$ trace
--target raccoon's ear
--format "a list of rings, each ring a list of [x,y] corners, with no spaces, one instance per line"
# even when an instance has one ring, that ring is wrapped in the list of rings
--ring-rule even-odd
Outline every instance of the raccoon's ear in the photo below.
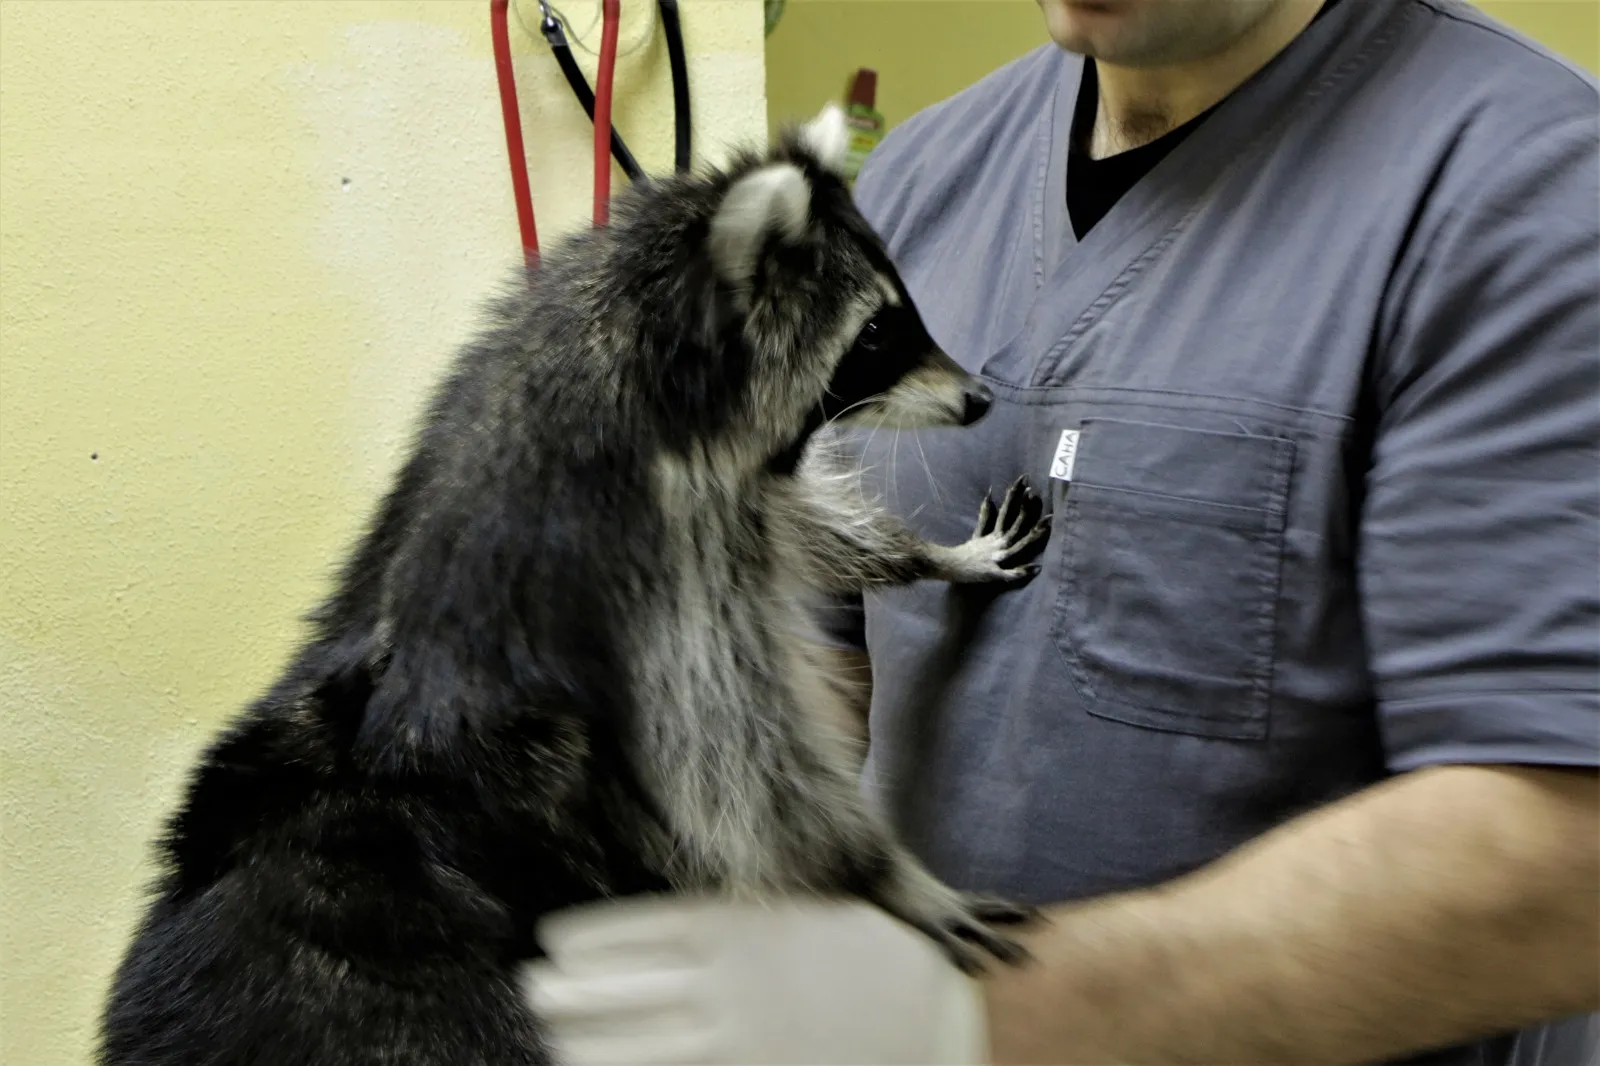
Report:
[[[710,258],[719,278],[738,288],[746,287],[753,276],[761,250],[767,240],[774,238],[796,241],[804,234],[810,217],[811,187],[803,172],[793,164],[782,163],[760,168],[738,179],[730,186],[710,223],[708,246]]]
[[[801,127],[798,134],[801,145],[816,158],[817,162],[828,169],[837,172],[842,169],[849,141],[849,129],[844,111],[835,103],[829,102],[816,117]]]

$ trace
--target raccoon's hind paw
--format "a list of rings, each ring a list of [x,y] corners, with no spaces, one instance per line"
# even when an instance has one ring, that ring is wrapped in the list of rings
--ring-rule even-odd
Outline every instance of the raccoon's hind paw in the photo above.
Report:
[[[1033,490],[1024,476],[1012,484],[998,508],[989,494],[983,498],[973,536],[964,544],[936,549],[933,556],[938,577],[957,583],[1020,582],[1037,575],[1041,567],[1029,561],[1037,555],[1050,531],[1050,516],[1044,513],[1044,502]]]
[[[1026,923],[1038,916],[1036,909],[994,896],[960,892],[941,883],[911,859],[896,864],[893,875],[866,897],[933,940],[957,967],[970,974],[981,973],[992,959],[1017,966],[1030,957],[1021,943],[1000,933],[993,927]]]
[[[1010,965],[1020,965],[1029,960],[1030,955],[1020,942],[997,932],[992,926],[1022,924],[1032,920],[1039,914],[1035,909],[994,897],[960,893],[955,908],[942,914],[906,918],[910,924],[930,937],[947,955],[953,964],[967,974],[976,975],[985,971],[991,959]]]

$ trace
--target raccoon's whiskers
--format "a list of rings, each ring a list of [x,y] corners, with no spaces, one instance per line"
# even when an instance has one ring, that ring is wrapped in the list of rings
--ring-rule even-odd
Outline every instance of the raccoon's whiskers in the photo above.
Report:
[[[900,510],[898,499],[899,478],[897,469],[899,444],[904,433],[903,429],[896,427],[890,450],[889,465],[887,483],[890,487],[891,497],[889,501],[891,508]]]
[[[942,495],[938,481],[931,468],[924,448],[920,439],[920,431],[913,430],[913,437],[918,449],[933,500],[936,505],[943,506]]]
[[[824,427],[830,427],[853,411],[866,406],[875,402],[878,397],[869,397],[851,404],[836,414],[825,420]]]

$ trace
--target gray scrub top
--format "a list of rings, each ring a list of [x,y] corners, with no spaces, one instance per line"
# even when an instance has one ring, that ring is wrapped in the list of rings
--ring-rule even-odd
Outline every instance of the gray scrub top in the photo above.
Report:
[[[874,680],[865,786],[915,851],[950,882],[1048,902],[1160,882],[1198,867],[1287,819],[1397,771],[1452,761],[1600,765],[1600,99],[1592,79],[1465,5],[1444,0],[1346,0],[1231,96],[1077,244],[1065,213],[1066,140],[1083,61],[1047,45],[897,127],[870,157],[856,190],[938,342],[995,389],[993,412],[971,429],[857,434],[867,485],[924,535],[951,544],[969,536],[981,494],[1026,473],[1051,499],[1053,526],[1039,578],[1012,592],[925,582],[826,611],[837,639],[870,650]],[[1521,1055],[1557,1064],[1579,1061],[1571,1030],[1524,1038]],[[1443,1053],[1438,1062],[1507,1061],[1509,1039]]]

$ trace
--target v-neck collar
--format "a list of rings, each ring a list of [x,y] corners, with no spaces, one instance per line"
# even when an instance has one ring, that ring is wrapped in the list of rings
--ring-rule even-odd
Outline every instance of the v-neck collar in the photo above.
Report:
[[[1064,195],[1067,201],[1066,219],[1076,240],[1081,242],[1099,220],[1141,178],[1205,121],[1217,105],[1213,105],[1187,121],[1150,141],[1099,159],[1089,156],[1085,143],[1091,138],[1098,102],[1097,72],[1092,59],[1081,63],[1082,70],[1068,140]],[[1091,217],[1079,218],[1080,208]]]
[[[1045,382],[1060,351],[1131,283],[1145,264],[1157,257],[1205,201],[1205,194],[1255,147],[1265,141],[1307,101],[1363,63],[1367,55],[1392,36],[1391,20],[1405,17],[1410,0],[1364,0],[1339,5],[1311,24],[1276,57],[1211,110],[1207,118],[1119,200],[1080,243],[1074,237],[1067,213],[1065,191],[1073,119],[1085,61],[1080,55],[1058,52],[1054,97],[1041,132],[1047,143],[1033,205],[1036,277],[1041,287],[1020,335],[984,363],[1001,380]],[[1051,351],[1039,359],[1042,347]]]

